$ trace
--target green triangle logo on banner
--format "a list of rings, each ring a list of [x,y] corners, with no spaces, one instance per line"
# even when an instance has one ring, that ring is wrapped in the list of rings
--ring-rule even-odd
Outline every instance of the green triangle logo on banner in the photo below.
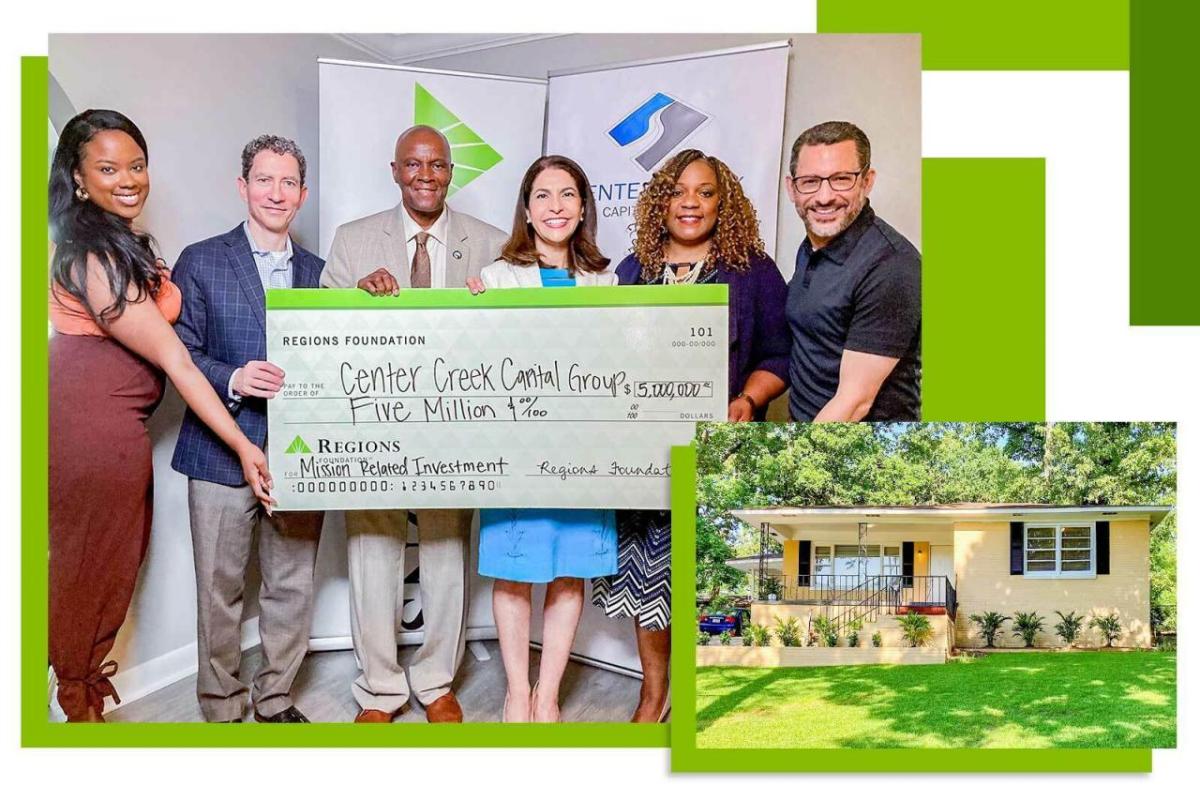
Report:
[[[285,451],[285,453],[290,454],[302,453],[305,454],[313,452],[304,440],[298,434]]]
[[[452,181],[447,195],[451,196],[503,160],[502,156],[422,86],[418,82],[415,86],[414,99],[414,124],[431,126],[444,134],[450,142],[452,159],[454,166]]]

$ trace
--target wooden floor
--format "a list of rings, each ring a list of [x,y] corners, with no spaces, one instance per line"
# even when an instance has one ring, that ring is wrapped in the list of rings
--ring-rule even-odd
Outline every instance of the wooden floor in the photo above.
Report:
[[[560,704],[563,722],[627,722],[637,706],[640,680],[571,661],[563,678]],[[313,722],[341,722],[353,720],[359,709],[351,693],[351,683],[358,674],[352,650],[310,653],[305,659],[294,685],[292,694],[297,707]],[[453,689],[464,711],[464,720],[468,722],[499,721],[505,693],[505,678],[497,641],[480,642],[492,658],[481,662],[467,649]],[[195,694],[195,675],[132,702],[123,704],[105,716],[111,722],[197,722],[202,720]],[[257,646],[243,657],[242,674],[248,682],[262,659]],[[409,711],[396,722],[425,722],[424,710],[413,698]],[[400,647],[400,663],[406,666],[417,650],[416,646]],[[540,654],[536,650],[531,653],[531,672],[535,679]],[[245,719],[253,720],[249,711]]]

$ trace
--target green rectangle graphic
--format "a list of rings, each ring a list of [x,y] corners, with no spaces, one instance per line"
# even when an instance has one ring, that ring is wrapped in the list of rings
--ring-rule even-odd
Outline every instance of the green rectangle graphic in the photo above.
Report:
[[[557,291],[553,288],[518,288],[487,291],[474,296],[468,289],[428,289],[417,291],[402,290],[396,295],[372,296],[359,289],[272,289],[267,294],[267,310],[294,309],[368,309],[544,308],[727,305],[729,288],[724,285],[684,286],[640,286],[578,287],[567,293]]]
[[[22,376],[21,428],[22,476],[21,486],[22,502],[21,572],[22,612],[21,649],[22,743],[29,745],[34,728],[47,726],[48,524],[48,312],[47,297],[48,275],[47,133],[49,72],[46,57],[22,58],[21,170],[22,192],[21,370]]]
[[[1045,419],[1045,162],[1040,159],[924,159],[923,336],[922,419],[934,421],[1005,421]]]
[[[1194,188],[1200,178],[1200,163],[1166,143],[1181,136],[1179,124],[1190,115],[1185,111],[1195,103],[1185,99],[1196,91],[1185,88],[1194,83],[1200,61],[1195,41],[1200,18],[1200,6],[1194,3],[1142,2],[1132,3],[1130,93],[1130,324],[1138,326],[1200,326],[1200,272],[1195,255],[1171,233],[1191,230],[1198,204]]]
[[[1057,0],[1048,3],[1035,0],[980,1],[946,0],[819,0],[817,27],[819,33],[919,33],[922,37],[924,70],[1127,70],[1130,62],[1129,33],[1129,0]],[[1164,16],[1178,17],[1176,5],[1162,3]],[[1180,25],[1180,30],[1195,30]]]

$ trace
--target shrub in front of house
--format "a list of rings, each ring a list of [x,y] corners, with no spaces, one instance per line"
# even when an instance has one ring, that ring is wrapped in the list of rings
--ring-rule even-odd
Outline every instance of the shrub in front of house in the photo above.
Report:
[[[824,645],[827,647],[837,647],[838,643],[838,635],[835,629],[827,632],[823,635],[824,639]]]
[[[1060,622],[1054,625],[1054,630],[1064,642],[1067,648],[1071,648],[1077,639],[1084,625],[1084,618],[1073,611],[1065,614],[1061,611],[1056,610],[1055,614],[1060,618]]]
[[[903,639],[909,642],[912,647],[919,647],[925,645],[931,638],[933,634],[932,625],[927,617],[916,612],[911,612],[896,618],[900,623]]]
[[[821,645],[829,645],[829,634],[834,633],[836,645],[836,633],[832,622],[826,615],[821,615],[811,621],[812,632],[816,635],[816,642]]]
[[[765,625],[759,624],[752,624],[750,627],[750,634],[754,645],[761,647],[769,646],[771,643],[771,632]]]
[[[796,647],[800,645],[800,640],[801,636],[799,628],[799,621],[794,618],[782,619],[778,616],[774,616],[776,624],[774,630],[774,634],[780,645],[786,647]]]
[[[872,641],[872,646],[877,648],[882,647],[882,636],[881,632],[877,631],[872,634],[871,643]]]
[[[1120,637],[1122,632],[1122,627],[1119,621],[1119,617],[1117,613],[1113,613],[1103,616],[1093,616],[1089,623],[1089,628],[1094,628],[1099,630],[1106,641],[1106,647],[1112,647],[1114,641]]]
[[[707,646],[711,639],[711,635],[707,632],[700,631],[697,635],[697,645],[702,646]]]
[[[1024,642],[1026,647],[1032,647],[1037,636],[1043,629],[1044,618],[1034,612],[1016,612],[1013,620],[1014,636],[1020,637]]]
[[[995,639],[1000,632],[1004,622],[1012,619],[993,611],[969,615],[969,619],[979,627],[981,636],[985,641],[987,648],[995,648]]]
[[[727,630],[722,632],[719,636],[719,641],[722,646],[727,646],[731,645],[732,641],[732,635],[730,631]]]
[[[863,621],[860,619],[852,622],[849,627],[849,633],[847,637],[847,646],[853,648],[859,647],[860,632],[863,626]]]

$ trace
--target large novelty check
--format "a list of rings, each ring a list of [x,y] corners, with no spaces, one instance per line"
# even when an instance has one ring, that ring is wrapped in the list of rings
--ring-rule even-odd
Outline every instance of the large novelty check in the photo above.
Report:
[[[269,459],[280,509],[450,508],[669,508],[669,447],[692,441],[695,421],[725,419],[727,408],[727,287],[717,286],[596,287],[492,290],[474,297],[466,290],[402,291],[398,297],[372,297],[359,290],[271,290],[267,302],[267,358],[286,372],[285,387],[269,404]]]

